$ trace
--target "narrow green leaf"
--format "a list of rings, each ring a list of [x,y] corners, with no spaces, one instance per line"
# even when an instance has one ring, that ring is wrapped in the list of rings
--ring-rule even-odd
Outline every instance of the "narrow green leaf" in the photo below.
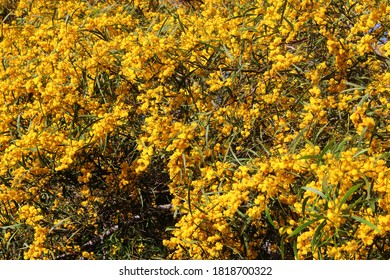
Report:
[[[40,152],[38,147],[37,145],[36,150],[37,154],[41,165],[45,167],[49,165],[48,164],[43,156]]]
[[[187,192],[187,200],[189,211],[192,217],[192,213],[191,200],[191,192],[190,187],[188,187]]]
[[[17,128],[16,130],[19,137],[23,136],[22,135],[21,128],[21,114],[19,114],[17,118],[17,122],[16,126]]]
[[[310,197],[308,196],[303,200],[302,207],[302,214],[303,218],[305,215],[305,211],[307,202]]]
[[[322,233],[322,231],[323,227],[326,225],[326,220],[325,220],[321,222],[321,223],[317,228],[315,232],[311,241],[312,250],[314,253],[315,248],[318,248],[319,246],[319,242],[317,242],[322,240],[320,240],[321,236],[320,233]]]
[[[237,134],[238,133],[233,133],[231,136],[231,138],[229,142],[228,146],[223,159],[223,162],[226,162],[227,156],[230,150],[231,150],[231,146],[234,139]]]
[[[364,141],[363,142],[364,136],[366,133],[368,129],[368,126],[367,126],[363,128],[362,132],[359,137],[360,137],[360,141],[358,142],[358,146],[359,148],[363,145]]]
[[[334,145],[335,142],[333,138],[324,148],[321,152],[320,157],[321,155],[321,159],[323,157],[330,148],[330,147]]]
[[[283,21],[284,15],[286,9],[287,3],[289,1],[285,0],[282,7],[281,16],[280,20],[279,25],[281,25]]]
[[[231,146],[229,146],[229,148],[231,152],[231,153],[236,161],[237,161],[239,165],[243,166],[243,165],[240,160],[236,155],[233,150]]]
[[[326,175],[324,175],[322,182],[322,187],[324,191],[327,187],[328,186],[327,179]]]
[[[55,229],[60,226],[66,222],[70,220],[70,218],[68,217],[64,219],[63,219],[57,223],[50,229],[49,234]]]
[[[312,224],[320,219],[321,218],[317,218],[317,219],[310,220],[301,225],[292,232],[288,237],[291,237],[298,234],[299,233]]]
[[[358,106],[360,106],[361,107],[368,98],[369,96],[368,92],[366,95],[364,95],[358,104]]]
[[[271,155],[270,150],[262,143],[263,142],[259,140],[259,141],[256,142],[262,147],[265,152],[266,152],[267,156],[270,156]]]
[[[177,20],[181,30],[182,31],[185,33],[186,29],[185,31],[185,27],[184,25],[180,19],[181,18],[177,15],[175,14],[173,15],[176,20]]]
[[[356,84],[351,82],[344,82],[344,84],[348,85],[353,87],[353,90],[361,90],[365,89],[365,87],[361,85]],[[344,92],[343,90],[342,92]]]
[[[186,173],[186,158],[184,153],[182,153],[183,164],[184,168],[184,172]]]
[[[309,187],[302,187],[302,189],[304,189],[308,191],[315,192],[313,193],[317,194],[323,198],[323,199],[328,200],[328,199],[325,195],[324,193],[323,193],[319,190]]]
[[[18,223],[20,224],[16,224],[7,226],[0,226],[0,229],[6,230],[7,229],[15,229],[23,225],[23,223]]]
[[[358,184],[354,186],[349,190],[348,191],[341,200],[339,206],[340,209],[341,207],[355,191],[363,185],[365,183],[361,183],[359,184]]]
[[[390,152],[387,152],[382,154],[376,159],[375,164],[377,160],[384,158],[386,158],[386,161],[387,159],[388,161],[387,157],[388,159],[390,156]]]
[[[365,149],[364,149],[354,154],[353,158],[355,158],[362,154],[366,153],[369,149],[369,148]]]
[[[360,222],[365,224],[373,229],[379,233],[381,233],[381,231],[373,224],[365,219],[361,217],[354,216],[350,216],[354,219]]]
[[[165,27],[165,25],[167,21],[169,18],[170,17],[166,17],[161,26],[158,32],[157,33],[158,37],[159,36]]]
[[[364,175],[363,179],[365,182],[367,189],[367,200],[370,200],[371,196],[371,183],[369,182],[367,177],[365,176]]]
[[[294,26],[290,20],[285,16],[283,16],[283,18],[288,24],[293,31],[294,31],[295,27],[294,29]],[[295,66],[294,63],[293,66]]]
[[[203,164],[204,162],[204,156],[202,150],[197,142],[198,141],[194,141],[197,148],[198,152],[201,157],[201,160]]]
[[[245,150],[249,153],[253,154],[254,155],[258,158],[260,158],[260,155],[251,149],[247,148]]]
[[[304,128],[292,141],[290,145],[290,153],[295,153],[295,150],[300,141],[300,140],[304,139],[304,135],[308,129],[309,128]]]
[[[205,146],[207,150],[209,146],[209,124],[207,124],[205,134]]]
[[[285,252],[284,240],[285,239],[281,238],[280,249],[281,259],[284,260],[285,258],[285,254],[284,250]]]
[[[299,158],[300,160],[303,159],[320,159],[320,156],[318,155],[307,155],[303,156]]]
[[[326,124],[320,128],[315,137],[313,141],[315,144],[317,141],[319,136],[322,132],[328,125],[330,123],[328,123]]]
[[[295,259],[298,260],[299,258],[298,257],[297,242],[298,241],[294,240],[293,245],[293,250]]]
[[[270,215],[269,209],[268,206],[266,206],[265,213],[268,220],[273,227],[274,228],[276,228]]]
[[[345,144],[347,141],[345,138],[343,141],[338,144],[334,151],[335,152],[341,152],[344,148]]]

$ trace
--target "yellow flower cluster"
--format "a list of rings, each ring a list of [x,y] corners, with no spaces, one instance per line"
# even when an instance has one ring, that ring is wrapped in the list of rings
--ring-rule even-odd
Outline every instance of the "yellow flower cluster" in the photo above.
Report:
[[[29,246],[28,251],[24,252],[24,259],[39,259],[46,258],[49,251],[45,246],[45,242],[47,238],[48,229],[42,227],[39,222],[45,217],[41,213],[40,209],[37,209],[33,206],[25,205],[20,208],[18,213],[20,221],[25,223],[27,225],[33,227],[34,231],[34,238],[33,242]]]

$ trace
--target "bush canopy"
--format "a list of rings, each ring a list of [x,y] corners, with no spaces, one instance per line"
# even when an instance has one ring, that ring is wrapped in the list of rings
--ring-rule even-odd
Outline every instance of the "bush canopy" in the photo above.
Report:
[[[289,0],[192,0],[75,1],[0,0],[0,259],[390,259],[390,253],[390,139],[389,94],[390,84],[389,1]]]

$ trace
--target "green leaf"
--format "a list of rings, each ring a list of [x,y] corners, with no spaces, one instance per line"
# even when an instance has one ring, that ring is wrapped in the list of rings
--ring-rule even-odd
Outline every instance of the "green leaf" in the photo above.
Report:
[[[293,245],[293,250],[295,259],[298,260],[299,258],[298,257],[297,242],[298,241],[294,240]]]
[[[226,161],[229,151],[232,149],[230,148],[234,139],[237,134],[237,132],[236,132],[232,134],[230,138],[232,138],[229,141],[228,146],[225,153],[223,160],[223,162],[227,162]]]
[[[320,156],[318,155],[306,155],[301,157],[300,156],[299,160],[304,159],[320,159]]]
[[[189,186],[187,189],[187,202],[189,210],[189,211],[192,217],[192,213],[191,200],[191,191]]]
[[[344,139],[343,141],[338,144],[334,151],[335,152],[341,152],[344,148],[345,144],[347,141],[347,139]]]
[[[381,231],[373,224],[365,219],[361,217],[354,216],[350,216],[354,219],[360,222],[365,224],[366,225],[370,227],[379,233],[381,233]]]
[[[321,219],[322,218],[318,218],[316,219],[310,220],[301,225],[292,232],[288,237],[291,237],[298,234],[299,233],[312,224],[317,221]]]
[[[318,248],[319,246],[319,242],[317,241],[321,241],[320,239],[322,235],[320,235],[322,232],[323,227],[326,225],[326,220],[325,220],[321,222],[321,223],[317,228],[315,232],[311,241],[311,242],[312,249],[313,253],[316,247]]]
[[[360,106],[361,107],[368,98],[369,96],[368,92],[366,95],[364,95],[358,104],[358,106]]]
[[[290,28],[294,31],[295,30],[294,26],[290,20],[286,17],[284,15],[283,19],[289,24]],[[293,66],[295,66],[294,64]]]
[[[268,206],[266,206],[265,213],[268,220],[273,227],[274,228],[276,228],[270,215],[269,209]]]
[[[340,202],[339,206],[339,210],[341,207],[355,191],[363,185],[365,184],[363,183],[359,183],[361,184],[358,184],[354,186],[349,190],[348,191],[344,196]]]
[[[184,33],[186,32],[186,28],[180,19],[180,18],[177,14],[173,14],[173,17],[177,20],[180,27],[180,30],[184,32]]]
[[[308,196],[303,200],[302,207],[302,215],[304,218],[305,214],[305,210],[307,202],[310,197]]]
[[[328,125],[330,123],[328,123],[326,124],[320,128],[315,137],[313,141],[315,143],[317,142],[318,138],[322,132]]]
[[[230,144],[229,148],[231,152],[231,154],[232,154],[234,158],[237,162],[239,165],[243,166],[243,165],[238,157],[237,157],[232,148]]]
[[[328,200],[328,199],[325,195],[325,194],[321,192],[322,191],[309,187],[302,187],[302,189],[304,189],[308,191],[310,191],[316,194],[317,194],[323,198],[323,199]]]
[[[182,153],[182,157],[183,161],[184,172],[186,173],[186,158],[184,153]]]
[[[386,158],[386,161],[387,159],[388,161],[387,157],[388,159],[390,156],[390,152],[385,152],[387,153],[384,153],[377,158],[375,162],[376,164],[376,161],[380,160],[378,159]]]
[[[300,141],[304,138],[304,134],[308,129],[306,128],[302,130],[295,138],[291,143],[290,146],[290,153],[293,154],[295,153],[295,150]]]
[[[281,259],[284,260],[285,258],[285,251],[284,240],[285,239],[281,238],[280,249]]]
[[[267,156],[270,156],[271,154],[270,150],[263,144],[261,140],[258,140],[257,143],[262,147],[265,152],[266,152]]]
[[[367,200],[370,200],[371,196],[371,183],[369,182],[367,177],[365,176],[364,175],[363,179],[365,182],[367,189]]]
[[[16,224],[7,226],[0,226],[0,229],[6,230],[7,229],[15,229],[23,225],[23,223],[18,223],[20,224]]]
[[[344,82],[344,84],[354,87],[352,88],[341,91],[342,93],[347,91],[356,90],[364,90],[365,88],[366,87],[350,82]]]
[[[205,134],[205,146],[207,150],[209,146],[209,124],[207,124]]]
[[[50,229],[49,234],[55,229],[58,227],[59,227],[66,222],[70,220],[70,218],[68,217],[64,219],[63,219],[57,223]]]
[[[362,154],[366,153],[369,149],[369,148],[365,149],[364,149],[354,154],[353,158],[355,158]]]
[[[327,190],[328,185],[327,180],[327,178],[325,174],[322,181],[322,187],[324,191]]]
[[[287,3],[289,1],[285,0],[282,7],[281,16],[279,24],[280,26],[282,23],[284,18],[284,14],[286,9]]]
[[[17,128],[16,130],[19,137],[23,136],[22,135],[21,128],[21,114],[19,114],[17,118],[17,125],[16,123]]]
[[[229,59],[233,62],[235,61],[235,60],[231,53],[228,49],[224,43],[223,46],[223,47],[226,54]]]

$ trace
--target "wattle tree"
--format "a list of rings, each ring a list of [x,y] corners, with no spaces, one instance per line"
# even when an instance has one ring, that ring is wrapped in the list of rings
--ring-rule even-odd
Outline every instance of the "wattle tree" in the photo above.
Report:
[[[0,2],[0,114],[0,259],[389,259],[390,205],[389,159],[390,145],[389,89],[390,85],[388,32],[390,25],[390,8],[388,1],[288,0],[118,1],[75,1],[9,0]]]

